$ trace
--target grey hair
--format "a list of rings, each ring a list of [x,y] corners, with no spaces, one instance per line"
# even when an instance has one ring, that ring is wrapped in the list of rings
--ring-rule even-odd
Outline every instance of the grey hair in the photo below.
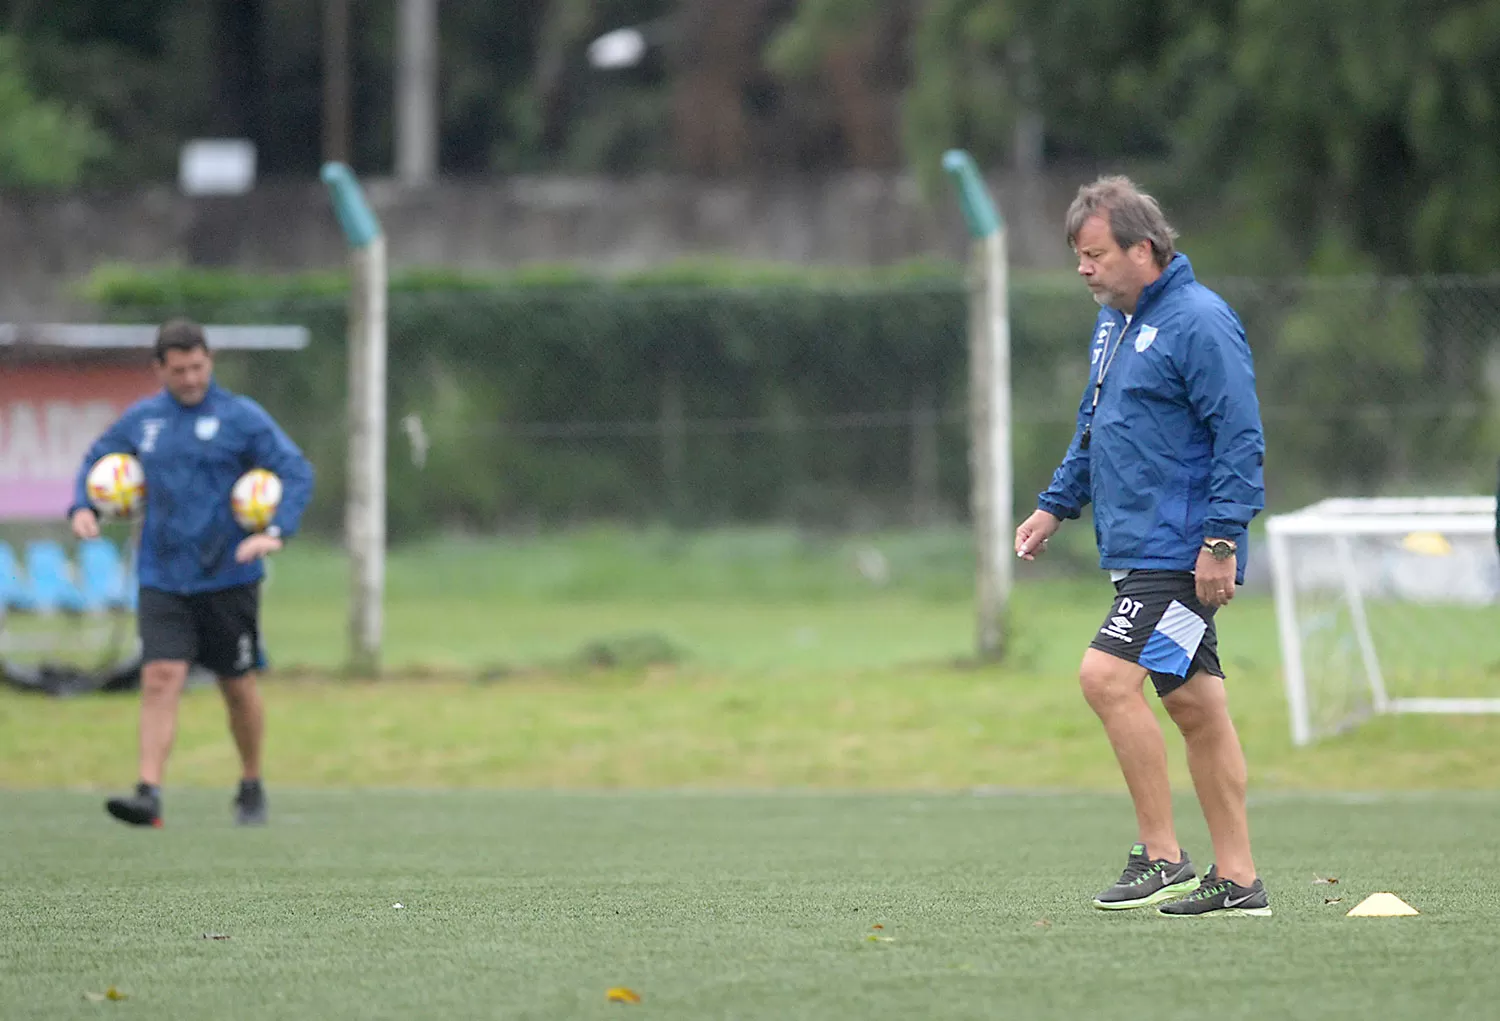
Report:
[[[1138,189],[1130,179],[1124,176],[1103,176],[1091,184],[1082,186],[1068,209],[1066,220],[1067,239],[1070,246],[1075,246],[1077,236],[1086,221],[1096,215],[1103,215],[1109,224],[1115,242],[1124,250],[1143,241],[1151,243],[1155,263],[1160,268],[1165,268],[1175,253],[1176,230],[1171,227],[1154,198]]]

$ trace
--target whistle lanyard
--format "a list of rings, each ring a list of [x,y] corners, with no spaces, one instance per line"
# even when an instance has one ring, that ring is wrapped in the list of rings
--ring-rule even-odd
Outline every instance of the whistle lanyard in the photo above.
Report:
[[[1100,400],[1103,383],[1114,359],[1118,354],[1129,325],[1129,321],[1122,329],[1112,351],[1108,349],[1108,342],[1106,334],[1105,347],[1106,356],[1101,357],[1099,369],[1094,384],[1089,420],[1086,424],[1080,440],[1080,449],[1088,450],[1091,442],[1092,421]]]

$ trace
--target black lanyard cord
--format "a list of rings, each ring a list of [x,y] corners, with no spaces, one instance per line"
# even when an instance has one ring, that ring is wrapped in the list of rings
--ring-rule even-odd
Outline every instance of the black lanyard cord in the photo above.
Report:
[[[1104,379],[1121,347],[1128,324],[1118,336],[1112,351],[1108,347],[1107,333],[1104,346],[1108,357],[1101,357],[1100,366],[1095,380],[1089,418],[1080,439],[1080,449],[1087,450],[1091,443],[1092,419],[1097,409],[1101,396]]]

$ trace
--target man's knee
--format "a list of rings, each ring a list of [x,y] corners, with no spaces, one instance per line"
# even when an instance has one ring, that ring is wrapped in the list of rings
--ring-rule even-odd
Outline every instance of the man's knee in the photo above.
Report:
[[[1200,671],[1182,685],[1165,696],[1162,702],[1174,722],[1186,737],[1223,725],[1229,721],[1226,695],[1222,678]]]
[[[142,693],[148,696],[169,696],[180,692],[185,685],[188,669],[186,662],[167,660],[146,662],[142,667],[141,678]]]
[[[1120,707],[1140,699],[1145,671],[1137,665],[1091,648],[1086,654],[1080,668],[1080,686],[1086,700],[1098,715],[1105,716]]]
[[[218,683],[224,699],[231,705],[240,705],[254,698],[256,694],[256,675],[252,672],[233,677],[220,677]]]

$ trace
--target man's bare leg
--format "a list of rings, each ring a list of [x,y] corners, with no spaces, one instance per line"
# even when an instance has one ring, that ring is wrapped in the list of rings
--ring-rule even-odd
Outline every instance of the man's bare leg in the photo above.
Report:
[[[241,825],[261,825],[267,822],[267,807],[264,789],[260,781],[264,723],[264,708],[255,672],[231,678],[220,678],[219,684],[226,706],[229,724],[241,761],[241,781],[234,802],[236,821]]]
[[[161,785],[167,761],[173,745],[181,696],[186,683],[188,662],[176,660],[163,660],[144,663],[142,670],[142,695],[139,730],[139,777],[142,782],[157,788]]]
[[[141,703],[138,741],[139,745],[138,766],[139,783],[134,794],[111,798],[106,803],[106,811],[121,821],[134,826],[162,826],[160,788],[174,739],[181,694],[186,682],[188,665],[185,661],[159,660],[144,663],[141,673]]]
[[[1148,858],[1175,862],[1182,859],[1174,827],[1165,744],[1159,724],[1144,695],[1143,686],[1148,672],[1135,664],[1090,647],[1085,653],[1079,675],[1084,696],[1103,724],[1119,764],[1135,808],[1140,842],[1145,844]]]
[[[1251,853],[1246,801],[1247,769],[1240,741],[1227,709],[1227,698],[1222,678],[1200,671],[1182,686],[1168,693],[1162,701],[1184,737],[1188,764],[1213,845],[1218,874],[1245,887],[1252,885],[1257,877]]]
[[[264,708],[255,673],[251,672],[234,678],[220,678],[219,686],[226,705],[229,727],[238,751],[242,767],[241,776],[243,780],[258,780],[261,775],[261,759],[264,731]]]

